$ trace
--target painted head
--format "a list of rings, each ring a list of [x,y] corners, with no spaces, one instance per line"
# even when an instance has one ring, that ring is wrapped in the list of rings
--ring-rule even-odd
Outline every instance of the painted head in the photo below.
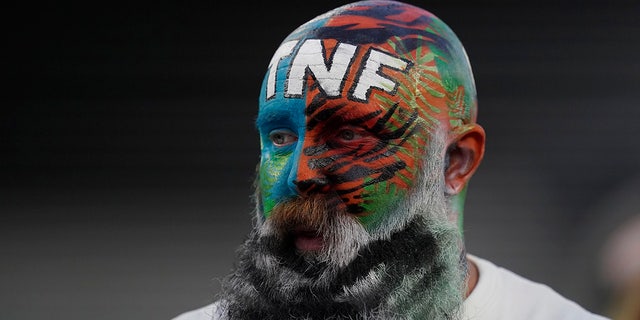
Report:
[[[439,19],[425,10],[403,3],[388,1],[363,1],[343,6],[318,17],[301,26],[285,39],[272,58],[260,92],[257,125],[260,134],[262,151],[259,178],[259,212],[262,218],[268,218],[277,204],[296,198],[320,194],[336,196],[335,205],[342,207],[371,231],[382,229],[392,212],[416,190],[429,153],[446,160],[445,190],[453,199],[451,212],[455,218],[461,215],[466,184],[482,157],[484,138],[482,128],[475,123],[477,106],[474,81],[465,51],[455,34]]]
[[[269,64],[259,95],[259,110],[256,123],[261,143],[261,160],[256,180],[256,227],[240,252],[239,268],[227,281],[226,298],[230,303],[230,313],[240,317],[277,318],[279,311],[305,318],[350,318],[355,314],[368,318],[449,318],[461,300],[465,274],[464,251],[459,228],[467,183],[480,163],[484,149],[484,131],[476,122],[477,101],[473,76],[464,48],[452,30],[437,17],[421,8],[395,1],[370,0],[351,3],[322,14],[294,30],[279,46]]]

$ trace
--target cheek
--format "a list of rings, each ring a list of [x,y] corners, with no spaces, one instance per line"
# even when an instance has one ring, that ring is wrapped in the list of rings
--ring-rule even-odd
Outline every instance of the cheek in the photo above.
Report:
[[[261,186],[268,189],[272,189],[282,177],[283,170],[286,165],[290,155],[274,156],[270,155],[262,161],[260,171],[260,176]]]
[[[357,165],[362,165],[366,164],[371,173],[365,177],[360,182],[362,187],[358,191],[347,195],[343,198],[347,203],[349,208],[357,210],[357,212],[352,211],[368,229],[374,228],[389,214],[398,208],[399,204],[406,199],[408,195],[415,186],[418,175],[420,161],[418,155],[420,151],[412,148],[398,148],[393,151],[393,155],[382,157],[374,161],[366,162]]]
[[[388,205],[395,202],[397,198],[403,196],[413,186],[413,182],[416,177],[416,162],[413,153],[401,148],[388,149],[377,156],[349,160],[347,164],[334,174],[334,179],[341,182],[334,186],[346,204],[350,213],[363,216],[377,211],[386,210]]]
[[[287,196],[289,192],[287,185],[287,181],[289,170],[286,169],[291,166],[290,161],[293,153],[289,152],[284,154],[263,153],[260,169],[259,180],[264,213],[267,218],[270,214],[271,210],[280,199]]]
[[[374,177],[369,178],[364,183],[368,185],[362,191],[362,199],[364,199],[362,206],[366,212],[361,216],[364,222],[373,222],[379,219],[383,215],[387,214],[397,208],[399,202],[404,200],[414,185],[415,174],[414,167],[407,163],[398,161],[384,167],[383,172],[377,179]],[[379,177],[389,178],[382,181]]]

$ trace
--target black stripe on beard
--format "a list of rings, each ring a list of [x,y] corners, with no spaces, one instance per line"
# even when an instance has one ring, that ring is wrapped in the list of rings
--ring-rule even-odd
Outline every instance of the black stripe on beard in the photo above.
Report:
[[[394,234],[387,240],[373,241],[360,251],[356,259],[347,266],[337,271],[329,286],[316,286],[300,283],[295,292],[296,301],[289,301],[279,287],[277,276],[283,274],[277,270],[271,270],[268,274],[256,267],[256,258],[259,252],[269,254],[281,260],[277,268],[284,271],[293,272],[312,282],[318,279],[327,266],[322,263],[309,262],[296,254],[289,241],[279,241],[272,237],[260,238],[254,235],[240,248],[237,270],[223,281],[223,298],[229,302],[228,309],[230,319],[310,319],[361,319],[363,314],[370,314],[373,308],[385,308],[384,302],[389,295],[399,287],[404,277],[419,268],[427,269],[425,275],[412,291],[421,292],[430,288],[448,266],[436,259],[440,249],[434,237],[428,230],[421,217],[417,217],[404,229]],[[371,288],[363,299],[337,302],[334,298],[341,293],[344,286],[351,286],[368,275],[371,270],[383,263],[387,270],[382,275],[382,280],[375,288]],[[256,288],[258,294],[245,295],[246,291],[234,289],[250,287]]]

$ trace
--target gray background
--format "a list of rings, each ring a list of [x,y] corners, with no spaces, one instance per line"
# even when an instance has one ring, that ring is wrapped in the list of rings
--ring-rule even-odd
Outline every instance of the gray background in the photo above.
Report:
[[[258,160],[258,144],[253,125],[260,82],[270,58],[280,41],[298,25],[342,2],[314,1],[249,3],[209,1],[181,5],[74,3],[7,5],[3,22],[3,105],[0,118],[0,319],[168,319],[184,311],[209,303],[219,286],[217,281],[233,267],[234,252],[251,225],[249,197],[255,164]],[[435,13],[451,26],[465,45],[473,66],[479,94],[479,120],[488,134],[486,157],[470,186],[464,225],[469,251],[534,280],[546,283],[595,312],[603,312],[609,295],[598,274],[599,251],[611,229],[636,212],[639,187],[640,81],[640,6],[637,1],[580,2],[442,1],[411,1]]]

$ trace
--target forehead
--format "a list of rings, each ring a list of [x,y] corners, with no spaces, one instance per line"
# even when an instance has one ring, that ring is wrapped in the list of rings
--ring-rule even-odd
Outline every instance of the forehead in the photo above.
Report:
[[[406,5],[369,5],[377,2],[362,2],[362,5],[348,5],[322,15],[299,27],[286,38],[272,57],[259,96],[260,112],[258,121],[264,120],[263,114],[302,114],[319,97],[344,101],[363,107],[387,109],[399,104],[404,109],[419,109],[423,119],[441,122],[451,117],[463,118],[469,116],[469,92],[464,89],[464,81],[450,81],[450,74],[467,74],[466,68],[458,66],[458,61],[466,61],[466,56],[462,50],[452,50],[447,38],[451,36],[448,28],[442,22],[426,11]],[[447,101],[451,96],[461,101]],[[449,78],[443,80],[443,70]]]

